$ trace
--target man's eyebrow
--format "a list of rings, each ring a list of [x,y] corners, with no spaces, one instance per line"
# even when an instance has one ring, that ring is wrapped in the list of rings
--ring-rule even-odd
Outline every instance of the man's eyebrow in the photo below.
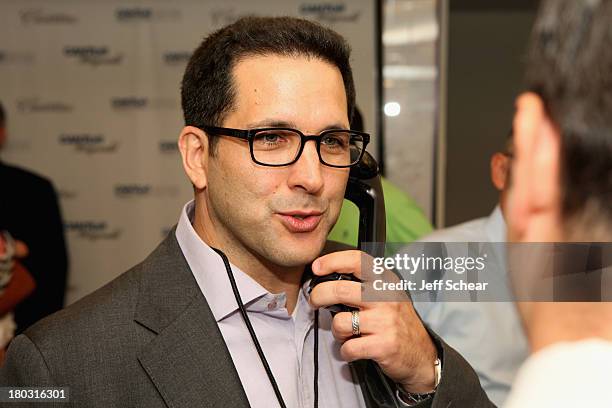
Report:
[[[297,125],[293,122],[284,121],[280,120],[268,119],[264,119],[264,120],[247,124],[247,129],[251,129],[271,127],[286,128],[298,129]],[[337,129],[349,130],[346,126],[340,123],[336,123],[327,126],[320,130],[320,132],[328,130]]]
[[[247,129],[261,128],[270,127],[274,127],[297,128],[295,123],[280,120],[270,119],[265,119],[263,120],[247,124]]]

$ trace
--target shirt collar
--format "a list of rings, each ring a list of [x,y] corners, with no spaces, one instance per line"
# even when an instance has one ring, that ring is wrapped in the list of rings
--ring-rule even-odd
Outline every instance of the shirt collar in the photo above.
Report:
[[[506,242],[506,224],[502,214],[501,209],[498,204],[486,221],[485,228],[486,233],[488,238],[490,242]]]
[[[217,322],[222,320],[238,310],[238,306],[222,259],[214,250],[201,239],[192,226],[195,208],[195,202],[192,200],[183,207],[175,234],[180,247],[201,291],[206,299]],[[249,310],[259,311],[261,305],[256,301],[267,296],[277,297],[285,295],[272,295],[263,287],[236,266],[230,263],[242,301]]]

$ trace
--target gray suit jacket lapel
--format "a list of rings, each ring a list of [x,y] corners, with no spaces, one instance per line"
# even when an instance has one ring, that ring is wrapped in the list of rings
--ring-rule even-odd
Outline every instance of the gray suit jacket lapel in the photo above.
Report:
[[[177,243],[173,229],[169,235],[141,266],[148,270],[140,284],[139,298],[134,320],[157,335],[141,351],[138,358],[145,371],[169,407],[217,407],[221,406],[248,407],[248,401],[229,352],[207,302],[201,293]]]

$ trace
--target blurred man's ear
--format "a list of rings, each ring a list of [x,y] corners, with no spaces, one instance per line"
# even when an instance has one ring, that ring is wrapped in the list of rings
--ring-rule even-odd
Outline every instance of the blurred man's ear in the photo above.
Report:
[[[560,159],[561,141],[558,129],[548,116],[542,99],[534,93],[524,93],[517,98],[514,122],[514,138],[515,156],[512,169],[512,183],[508,208],[509,236],[510,240],[531,242],[546,241],[556,241],[561,239],[561,216]]]
[[[179,149],[181,153],[183,166],[185,172],[192,183],[195,189],[201,190],[205,188],[207,184],[208,161],[209,159],[208,149],[209,149],[208,137],[201,129],[191,126],[185,126],[181,131],[178,142]]]
[[[498,191],[503,191],[506,187],[509,165],[510,167],[510,157],[502,152],[497,152],[492,155],[490,163],[491,177],[492,182],[495,187]]]

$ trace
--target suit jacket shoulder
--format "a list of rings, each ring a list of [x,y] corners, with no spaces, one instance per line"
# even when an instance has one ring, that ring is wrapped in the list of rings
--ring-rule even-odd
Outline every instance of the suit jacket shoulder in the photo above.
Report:
[[[0,385],[33,386],[44,385],[69,386],[71,391],[71,403],[79,407],[137,406],[164,407],[218,406],[228,402],[237,407],[247,407],[248,403],[232,361],[212,314],[193,277],[171,232],[168,238],[142,263],[134,267],[105,286],[65,309],[37,323],[12,341],[5,365],[0,372]]]

